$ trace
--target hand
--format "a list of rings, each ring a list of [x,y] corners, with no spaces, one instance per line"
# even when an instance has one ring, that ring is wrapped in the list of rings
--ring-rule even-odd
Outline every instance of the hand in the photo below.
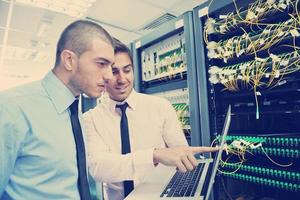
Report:
[[[161,163],[167,166],[175,166],[180,172],[184,172],[193,170],[197,165],[197,162],[194,156],[194,154],[200,153],[213,152],[217,151],[220,149],[217,147],[197,147],[179,146],[181,147],[160,148],[154,150],[153,154],[153,158],[154,164]]]

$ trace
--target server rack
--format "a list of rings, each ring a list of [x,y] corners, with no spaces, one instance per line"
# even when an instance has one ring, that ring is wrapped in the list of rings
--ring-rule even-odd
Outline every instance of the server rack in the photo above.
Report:
[[[144,93],[162,96],[170,100],[177,112],[183,113],[183,117],[179,117],[188,140],[193,145],[197,145],[198,143],[196,139],[200,129],[199,126],[199,118],[197,96],[196,72],[195,63],[194,40],[192,12],[187,12],[171,21],[161,26],[158,31],[153,32],[134,42],[133,49],[135,72],[135,86],[136,90]]]
[[[209,1],[193,9],[196,42],[195,40],[197,59],[199,106],[201,113],[201,139],[204,144],[208,144],[212,141],[218,141],[218,135],[221,131],[227,106],[231,103],[233,110],[232,121],[227,142],[242,158],[235,157],[231,155],[224,155],[218,178],[217,199],[235,199],[239,197],[243,199],[261,199],[266,196],[275,199],[300,199],[300,156],[299,152],[300,132],[299,120],[300,116],[300,109],[299,93],[300,89],[299,56],[299,24],[298,20],[299,14],[299,1],[289,1],[281,0],[275,1],[225,0],[223,1]],[[247,152],[241,153],[241,149]]]

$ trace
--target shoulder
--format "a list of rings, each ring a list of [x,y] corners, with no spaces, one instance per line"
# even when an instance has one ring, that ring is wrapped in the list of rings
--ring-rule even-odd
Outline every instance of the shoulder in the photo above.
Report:
[[[35,102],[34,103],[33,99],[37,98],[36,92],[41,90],[40,86],[39,88],[40,83],[35,82],[0,92],[0,122],[1,126],[5,128],[7,133],[5,134],[12,134],[17,135],[22,138],[29,129],[29,123],[27,116],[27,110],[24,108],[30,106],[33,110]]]
[[[37,101],[41,98],[42,94],[44,96],[46,95],[43,93],[40,81],[35,81],[37,82],[34,82],[17,87],[0,92],[0,114],[1,120],[3,120],[12,121],[9,123],[18,124],[24,124],[28,123],[26,117],[27,119],[27,113],[29,109],[34,109]]]
[[[42,86],[41,85],[41,81],[36,81],[20,86],[16,87],[3,91],[0,92],[0,105],[7,105],[11,106],[14,105],[18,105],[20,106],[24,101],[28,101],[28,99],[32,99],[37,98],[43,94]]]

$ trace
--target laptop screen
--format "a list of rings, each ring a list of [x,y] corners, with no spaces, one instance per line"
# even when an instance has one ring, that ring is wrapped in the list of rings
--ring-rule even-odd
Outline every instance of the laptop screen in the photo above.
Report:
[[[229,128],[231,120],[231,105],[229,105],[228,108],[227,113],[223,127],[222,133],[221,136],[220,150],[217,153],[214,160],[214,165],[212,170],[211,177],[209,181],[208,189],[207,190],[207,194],[205,198],[205,200],[208,200],[210,195],[211,190],[214,183],[215,177],[218,167],[221,157],[224,146],[226,139],[226,138]]]

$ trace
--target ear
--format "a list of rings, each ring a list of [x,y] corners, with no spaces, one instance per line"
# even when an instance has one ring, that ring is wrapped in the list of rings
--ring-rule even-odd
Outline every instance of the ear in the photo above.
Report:
[[[61,61],[64,67],[67,71],[71,71],[74,70],[75,64],[77,60],[77,57],[75,53],[69,50],[66,49],[62,51],[61,56]]]

